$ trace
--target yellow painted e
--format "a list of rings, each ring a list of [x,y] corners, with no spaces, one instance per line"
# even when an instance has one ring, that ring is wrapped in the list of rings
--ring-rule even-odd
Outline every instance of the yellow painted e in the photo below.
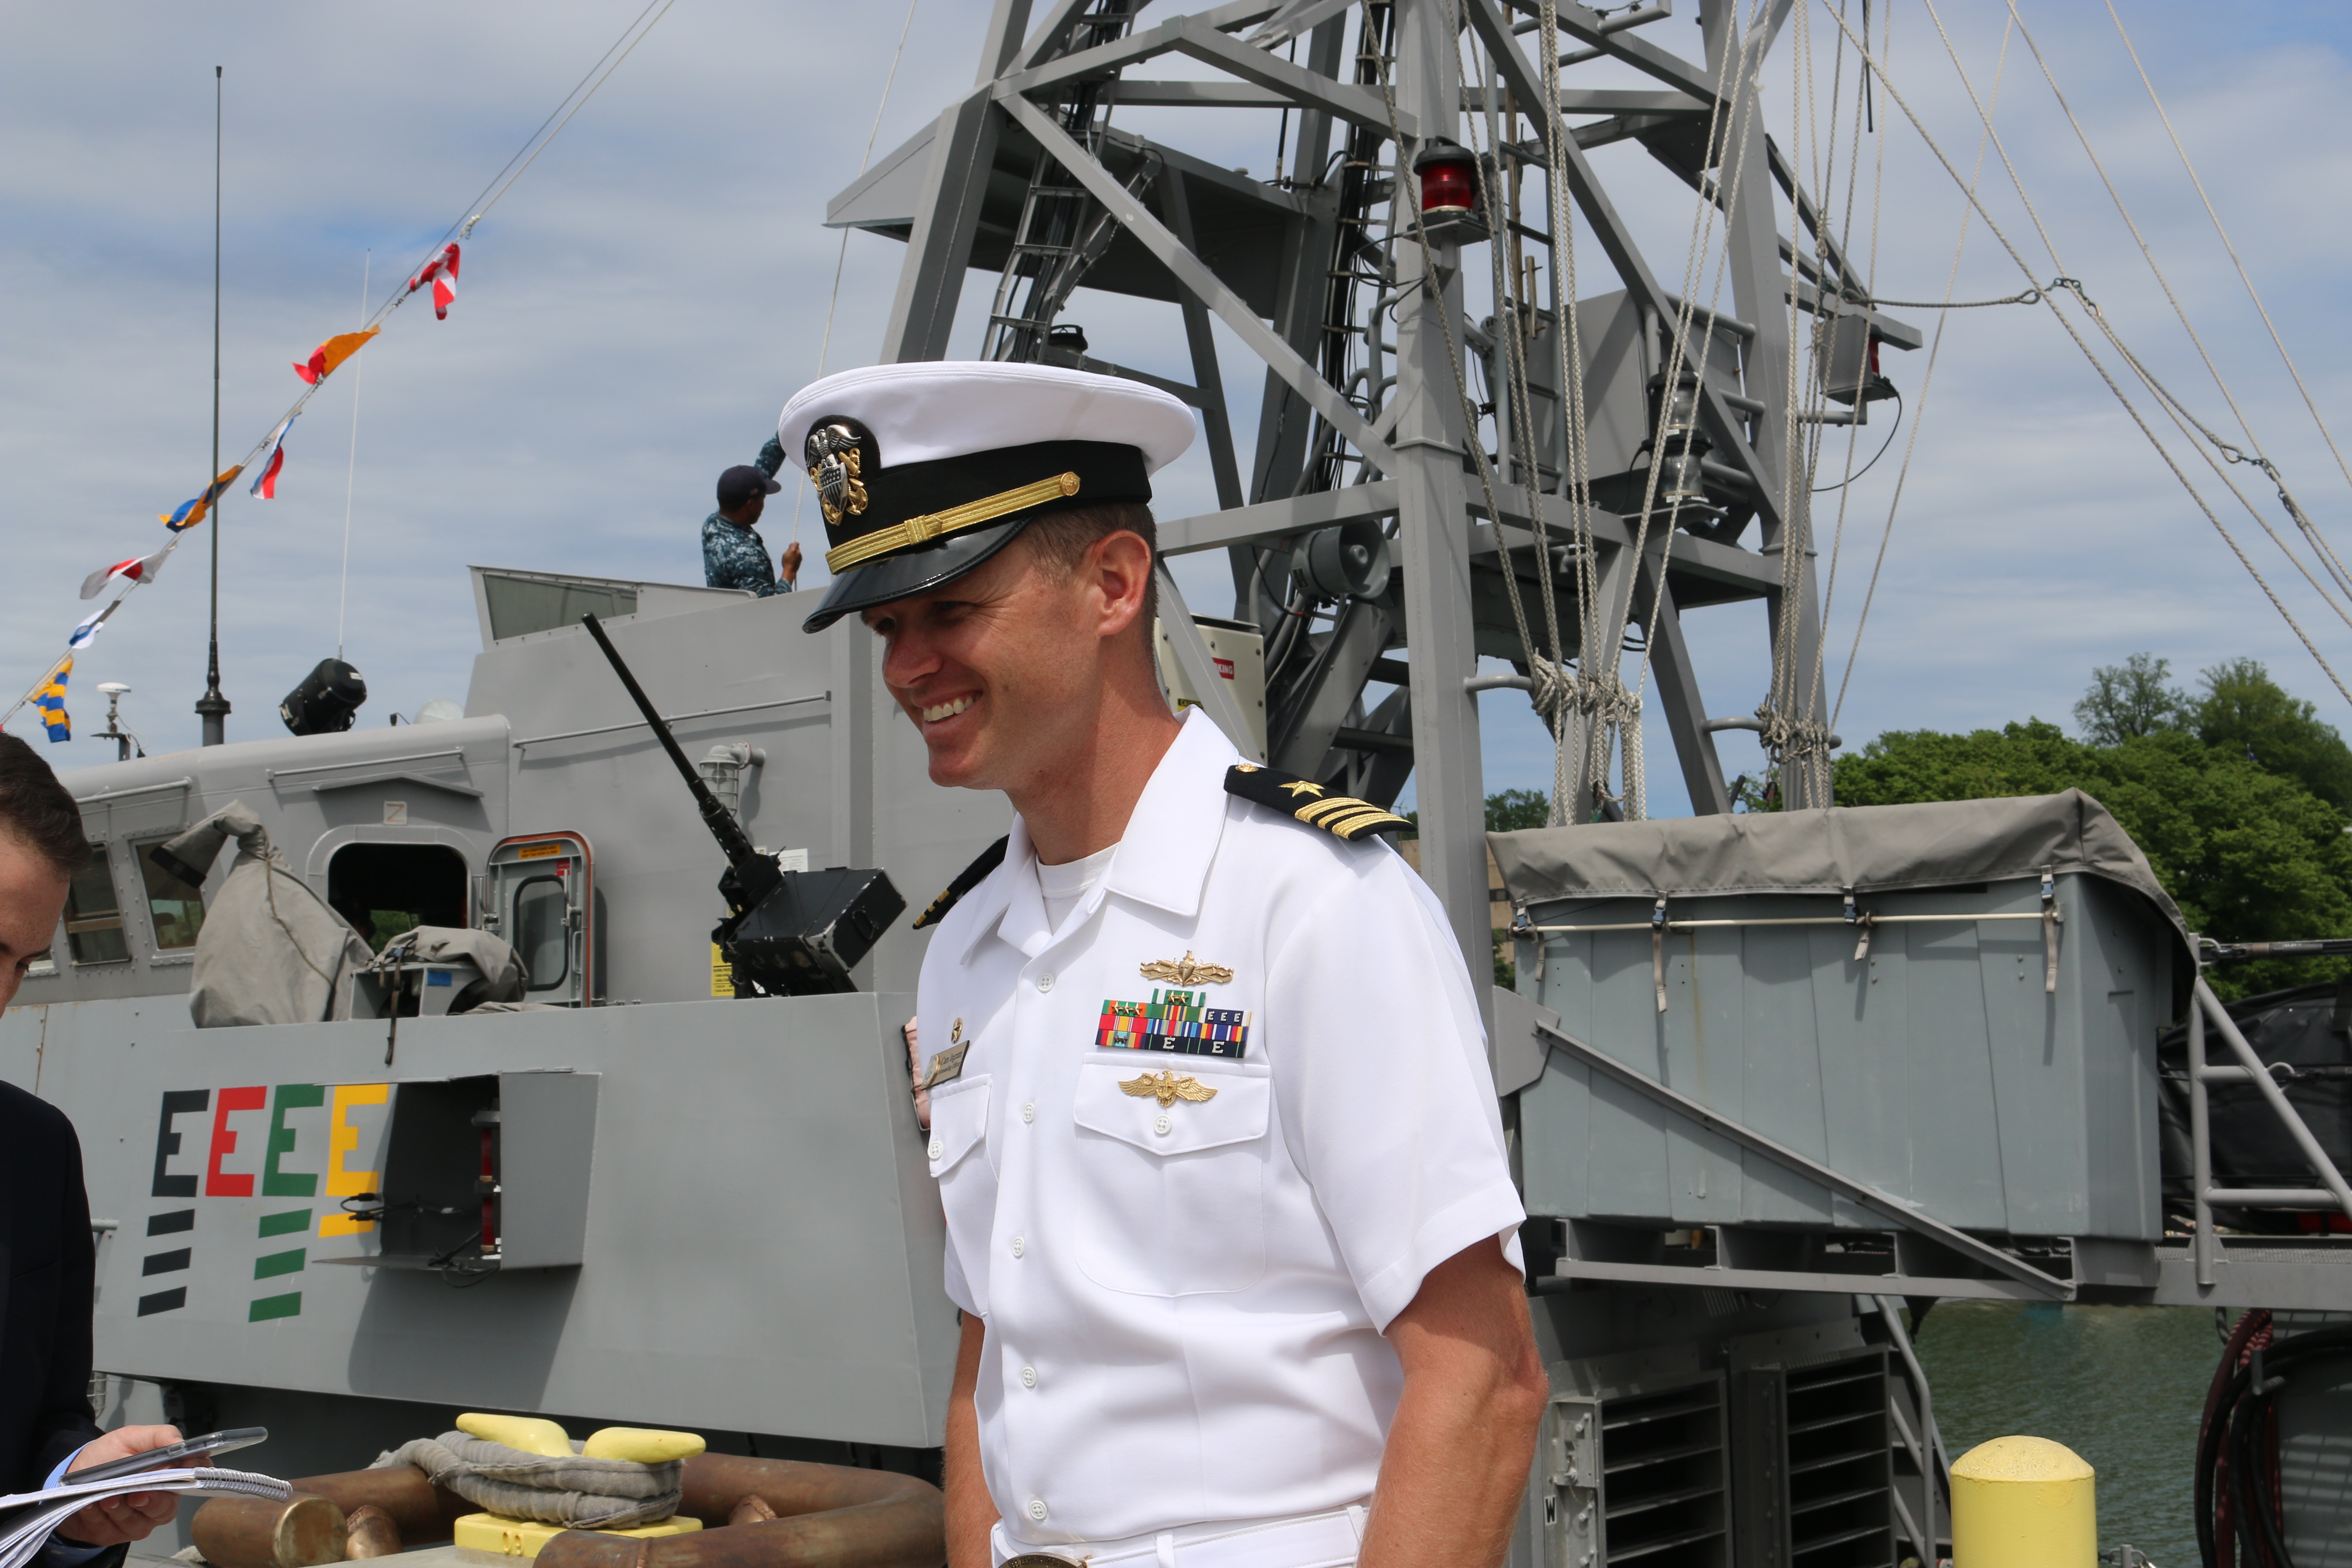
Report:
[[[325,1184],[326,1196],[340,1199],[379,1191],[381,1172],[345,1169],[344,1157],[357,1149],[360,1130],[349,1122],[349,1112],[352,1107],[385,1104],[391,1085],[384,1083],[337,1085],[333,1087],[329,1131],[328,1159]],[[319,1234],[323,1237],[363,1233],[374,1229],[373,1220],[331,1210],[321,1215]]]

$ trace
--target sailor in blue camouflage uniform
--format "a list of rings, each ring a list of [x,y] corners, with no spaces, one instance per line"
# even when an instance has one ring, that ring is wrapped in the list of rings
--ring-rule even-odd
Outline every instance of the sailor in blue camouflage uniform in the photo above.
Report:
[[[784,459],[780,439],[771,437],[753,464],[730,467],[719,478],[717,487],[718,510],[706,518],[701,533],[707,586],[745,590],[762,597],[793,591],[803,555],[797,542],[788,545],[782,553],[781,574],[770,562],[764,542],[755,530],[767,497],[782,489],[773,477]]]

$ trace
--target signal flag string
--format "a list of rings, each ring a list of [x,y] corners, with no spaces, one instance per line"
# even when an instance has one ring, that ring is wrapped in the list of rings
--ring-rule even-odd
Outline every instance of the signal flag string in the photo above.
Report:
[[[0,717],[2,729],[27,706],[40,700],[45,719],[53,706],[59,718],[49,721],[52,740],[69,739],[69,725],[62,722],[62,688],[76,652],[140,589],[154,579],[188,531],[203,521],[226,486],[272,448],[336,370],[356,355],[405,301],[421,289],[431,289],[437,319],[445,320],[455,297],[461,247],[475,228],[674,5],[677,0],[650,0],[476,197],[463,220],[451,224],[433,244],[416,268],[356,331],[325,339],[295,372],[307,384],[303,392],[240,461],[214,478],[202,494],[163,518],[173,536],[162,551],[142,560],[142,571],[95,574],[100,587],[118,578],[125,584],[115,599],[77,627],[68,648]]]

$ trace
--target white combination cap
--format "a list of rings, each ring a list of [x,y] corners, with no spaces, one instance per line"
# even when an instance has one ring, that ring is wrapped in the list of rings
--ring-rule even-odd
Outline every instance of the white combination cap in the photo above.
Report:
[[[837,577],[804,629],[818,631],[844,615],[937,588],[980,565],[1038,516],[1059,509],[1150,500],[1149,476],[1180,456],[1194,439],[1193,416],[1181,401],[1156,388],[1115,377],[1030,363],[951,361],[886,364],[840,373],[810,384],[787,403],[779,422],[779,437],[815,487],[828,535],[827,563]]]

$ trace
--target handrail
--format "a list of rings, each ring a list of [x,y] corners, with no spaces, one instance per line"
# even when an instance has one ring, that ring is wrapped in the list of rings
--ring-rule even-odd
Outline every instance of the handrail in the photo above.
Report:
[[[829,691],[717,710],[663,716],[663,723],[677,724],[697,720],[809,703],[830,701],[833,693]],[[647,727],[646,720],[640,718],[628,721],[574,731],[516,739],[509,743],[518,749],[534,744]]]
[[[2352,1217],[2352,1188],[2286,1097],[2267,1065],[2263,1063],[2200,972],[2195,983],[2188,1032],[2194,1232],[2191,1255],[2199,1287],[2216,1284],[2219,1249],[2212,1212],[2215,1204],[2233,1208],[2305,1210],[2332,1206]],[[2315,1188],[2223,1188],[2213,1184],[2209,1086],[2218,1082],[2252,1083],[2297,1147],[2321,1185]],[[2207,1025],[2221,1035],[2242,1065],[2237,1068],[2207,1066]]]
[[[177,779],[97,794],[87,797],[76,797],[78,807],[147,794],[174,789],[192,790],[194,786],[194,779],[184,776]]]
[[[292,768],[266,769],[264,777],[273,784],[277,779],[360,767],[389,768],[402,764],[453,757],[464,758],[466,753],[461,746],[419,753],[405,753],[391,757],[364,756]]]
[[[2005,921],[2042,921],[2044,917],[2041,911],[1991,912],[1890,915],[1872,913],[1853,919],[1838,916],[1709,920],[1700,921],[1669,920],[1660,922],[1646,921],[1634,922],[1552,925],[1530,925],[1523,930],[1539,933],[1570,933],[1663,930],[1666,931],[1736,927],[1816,925],[1847,925]],[[2053,917],[2063,921],[2063,912]]]
[[[2239,1081],[2252,1081],[2284,1127],[2336,1205],[2352,1217],[2352,1188],[2286,1098],[2282,1089],[2200,974],[2194,984],[2197,1003],[2242,1063],[2246,1077]]]

